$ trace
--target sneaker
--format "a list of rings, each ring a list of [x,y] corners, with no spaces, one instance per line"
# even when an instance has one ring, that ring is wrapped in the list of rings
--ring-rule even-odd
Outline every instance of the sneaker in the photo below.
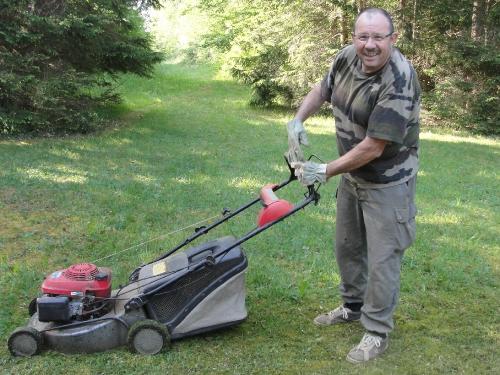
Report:
[[[327,313],[322,314],[318,316],[314,319],[314,323],[319,326],[323,326],[332,325],[339,323],[345,323],[359,320],[361,316],[361,311],[355,312],[348,308],[343,305]]]
[[[350,351],[347,356],[347,361],[356,364],[366,362],[382,354],[388,347],[389,337],[383,338],[379,336],[368,333],[365,334],[359,344]]]

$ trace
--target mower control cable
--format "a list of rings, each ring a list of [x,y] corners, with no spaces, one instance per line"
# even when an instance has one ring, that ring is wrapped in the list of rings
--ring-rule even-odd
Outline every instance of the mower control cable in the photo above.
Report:
[[[129,251],[135,248],[142,246],[151,242],[163,239],[171,235],[196,226],[200,224],[205,222],[210,221],[220,216],[219,215],[215,215],[210,217],[189,225],[179,229],[177,229],[168,233],[154,238],[146,241],[129,247],[101,258],[92,261],[91,263],[96,263],[108,258],[110,258],[124,252]]]
[[[228,253],[231,250],[272,226],[284,220],[288,217],[312,203],[316,204],[319,202],[320,196],[318,192],[320,185],[317,187],[310,185],[303,201],[295,206],[292,210],[279,218],[264,225],[254,229],[222,250],[217,255],[209,257],[210,259],[200,261],[195,264],[191,265],[175,271],[178,272],[188,268],[196,268],[200,266],[212,267],[216,262],[216,258],[219,258],[220,263]],[[135,309],[140,307],[147,303],[151,295],[157,295],[160,290],[164,288],[164,285],[160,284],[153,289],[129,300],[125,306],[125,310]],[[159,281],[169,276],[170,272],[160,276],[154,276],[155,279],[145,285],[138,286],[132,290],[142,289],[146,286]],[[183,286],[167,292],[165,293],[170,293],[186,287],[189,285],[183,285]],[[178,277],[182,277],[185,273],[180,273]],[[193,283],[198,281],[200,279],[195,279]],[[149,278],[145,278],[141,280],[146,280]],[[171,279],[169,282],[173,282]]]
[[[145,266],[166,258],[187,245],[199,237],[209,232],[209,231],[225,222],[257,203],[261,201],[260,196],[250,202],[238,208],[232,212],[226,208],[222,212],[223,217],[210,225],[201,227],[185,240],[164,254],[157,258],[136,268],[129,276],[129,281],[137,281],[140,269]],[[272,187],[272,191],[277,191],[298,178],[295,175],[294,170],[291,166],[287,158],[285,156],[285,160],[290,172],[289,178],[279,184]],[[309,190],[310,195],[314,188]]]

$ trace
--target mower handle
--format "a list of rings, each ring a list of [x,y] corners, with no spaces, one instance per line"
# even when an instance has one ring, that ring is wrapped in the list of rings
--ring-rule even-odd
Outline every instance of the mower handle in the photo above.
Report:
[[[223,213],[223,217],[208,226],[203,226],[199,228],[196,228],[195,232],[181,243],[176,246],[164,254],[150,262],[144,264],[134,270],[129,277],[129,281],[136,281],[140,270],[144,266],[158,261],[164,259],[190,243],[199,237],[207,233],[214,228],[227,221],[233,217],[257,203],[261,201],[261,195],[250,202],[238,208],[232,212],[225,209]],[[278,184],[272,186],[272,191],[274,192],[284,187],[297,178],[294,173],[294,169],[290,164],[286,156],[284,158],[291,174],[288,179]],[[309,196],[317,194],[313,185],[308,187]],[[313,199],[317,202],[318,199]],[[284,217],[290,216],[288,214]]]
[[[223,249],[210,260],[201,262],[195,265],[195,267],[211,267],[215,262],[216,258],[224,257],[229,251],[276,224],[284,220],[298,211],[304,208],[308,205],[314,202],[316,205],[321,196],[313,186],[308,187],[309,193],[305,197],[305,199],[296,205],[288,212],[272,221],[268,222],[261,226],[258,226]],[[127,310],[139,308],[148,302],[151,296],[155,294],[165,286],[165,282],[161,282],[150,290],[144,292],[137,296],[132,298],[126,303],[125,308]],[[175,280],[183,276],[186,273],[181,273],[174,278]],[[172,283],[172,278],[167,281]]]

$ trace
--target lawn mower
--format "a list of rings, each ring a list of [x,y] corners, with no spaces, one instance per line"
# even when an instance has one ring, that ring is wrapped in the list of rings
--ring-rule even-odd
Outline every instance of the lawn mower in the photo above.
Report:
[[[112,270],[89,263],[74,264],[65,269],[56,271],[47,276],[41,286],[42,295],[32,300],[28,309],[31,316],[26,326],[16,329],[8,338],[8,349],[13,356],[30,356],[38,354],[44,348],[66,353],[89,353],[103,351],[127,344],[131,351],[146,355],[153,355],[168,347],[173,340],[239,324],[247,318],[245,299],[245,273],[248,263],[241,244],[313,202],[317,204],[320,197],[318,192],[319,186],[308,185],[304,200],[295,205],[277,197],[274,193],[296,179],[294,171],[287,162],[291,176],[279,185],[268,184],[262,188],[258,197],[234,211],[224,210],[221,217],[210,225],[197,228],[187,239],[161,256],[135,269],[130,275],[126,284],[112,291]],[[256,227],[241,238],[227,236],[179,251],[194,240],[259,202],[263,205],[258,215]]]

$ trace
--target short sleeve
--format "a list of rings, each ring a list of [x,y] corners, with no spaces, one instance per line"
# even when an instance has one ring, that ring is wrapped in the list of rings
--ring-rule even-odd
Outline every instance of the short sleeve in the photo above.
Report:
[[[334,74],[334,66],[333,63],[329,71],[324,77],[321,82],[320,86],[321,90],[321,97],[326,101],[331,101],[332,94],[333,90]]]
[[[341,69],[346,66],[346,55],[349,48],[347,47],[337,53],[334,59],[328,72],[324,77],[320,85],[322,98],[326,101],[331,102],[335,80],[336,76]]]
[[[419,92],[418,81],[416,86],[413,74],[408,74],[402,73],[391,80],[382,91],[372,112],[369,118],[368,123],[367,135],[373,138],[381,139],[400,144],[403,144],[407,132],[408,124],[414,113],[414,108],[419,96]]]

